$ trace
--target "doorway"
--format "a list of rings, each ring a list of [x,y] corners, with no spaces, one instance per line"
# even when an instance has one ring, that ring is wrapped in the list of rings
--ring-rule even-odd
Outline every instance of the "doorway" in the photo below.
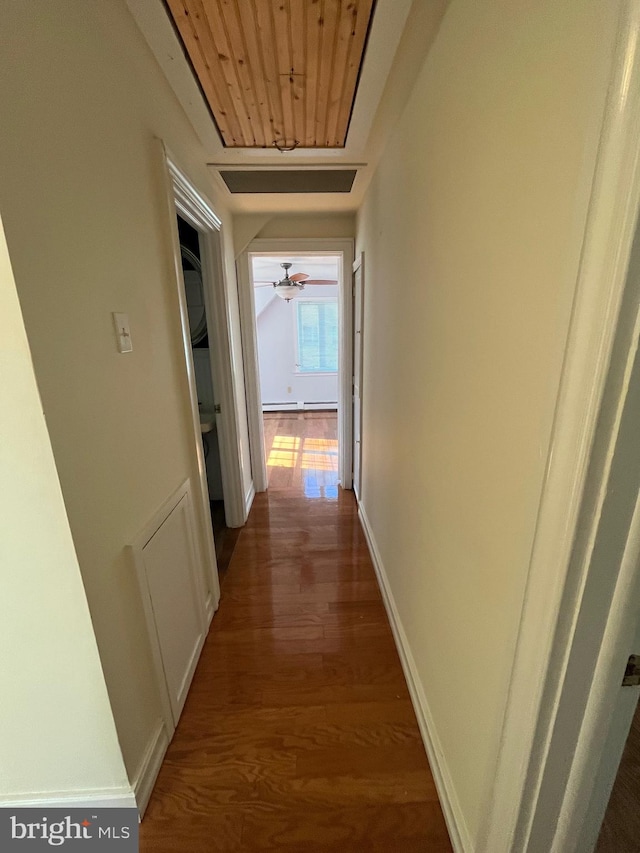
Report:
[[[226,520],[230,511],[223,484],[221,450],[218,433],[217,414],[219,396],[216,392],[213,363],[215,350],[215,330],[208,320],[208,298],[203,276],[199,231],[178,214],[177,221],[191,345],[191,351],[194,367],[201,435],[218,572],[222,579],[229,564],[240,529],[231,527]]]
[[[340,346],[340,282],[342,258],[338,254],[249,253],[250,280],[253,288],[254,318],[259,370],[260,407],[263,420],[264,447],[269,489],[299,488],[306,497],[337,498],[339,447],[337,423],[339,406]]]
[[[363,322],[364,300],[364,256],[362,252],[359,258],[354,262],[353,269],[353,378],[352,382],[353,394],[353,489],[357,502],[361,500],[362,419],[363,356],[363,338],[364,326]]]
[[[326,417],[323,436],[295,434],[283,438],[334,441],[323,464],[335,466],[334,483],[323,482],[320,487],[352,489],[352,331],[352,286],[353,244],[351,240],[254,240],[239,259],[238,268],[252,469],[256,491],[265,491],[268,485],[269,469],[276,458],[271,452],[286,450],[266,445],[265,420],[270,413],[285,413],[290,421],[299,420],[297,430],[317,427],[309,423],[318,417]],[[289,276],[303,286],[294,290],[292,298],[283,298],[286,290],[273,286]],[[299,459],[300,467],[312,461],[301,446],[303,454]],[[325,436],[333,429],[335,438]],[[308,470],[322,471],[322,467]]]
[[[193,443],[197,464],[197,475],[193,484],[194,503],[203,551],[203,565],[209,592],[206,603],[207,621],[211,621],[219,603],[220,585],[213,531],[207,473],[204,451],[201,412],[199,407],[189,315],[183,269],[195,274],[199,262],[201,268],[202,294],[210,355],[211,384],[214,390],[214,410],[223,492],[226,526],[230,528],[242,527],[247,517],[243,480],[242,450],[237,387],[233,359],[231,316],[225,270],[222,239],[222,222],[205,196],[199,191],[173,160],[159,139],[158,152],[164,168],[168,235],[172,252],[184,370],[186,374]],[[191,235],[187,253],[181,249],[178,217],[193,228],[197,237]],[[185,256],[190,260],[190,265],[182,264]],[[202,304],[197,310],[202,314]]]

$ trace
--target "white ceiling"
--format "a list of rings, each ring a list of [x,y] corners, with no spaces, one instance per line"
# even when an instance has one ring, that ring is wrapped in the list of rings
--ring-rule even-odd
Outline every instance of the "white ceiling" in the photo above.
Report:
[[[314,151],[307,149],[283,153],[267,149],[225,149],[168,15],[161,0],[126,0],[129,8],[205,148],[213,178],[234,212],[253,213],[351,211],[358,209],[385,143],[406,102],[416,76],[432,43],[449,0],[387,0],[377,1],[345,149]],[[219,175],[219,168],[266,169],[299,169],[305,167],[323,168],[358,167],[358,172],[351,193],[288,194],[230,194]]]

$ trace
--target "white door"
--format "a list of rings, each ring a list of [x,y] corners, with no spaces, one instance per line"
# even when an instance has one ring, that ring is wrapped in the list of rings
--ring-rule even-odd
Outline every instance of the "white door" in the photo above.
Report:
[[[362,380],[363,314],[363,286],[364,258],[362,254],[354,264],[353,287],[353,296],[354,300],[353,313],[354,324],[353,345],[354,349],[353,356],[353,490],[359,502],[361,495],[361,436],[362,402],[361,394]]]

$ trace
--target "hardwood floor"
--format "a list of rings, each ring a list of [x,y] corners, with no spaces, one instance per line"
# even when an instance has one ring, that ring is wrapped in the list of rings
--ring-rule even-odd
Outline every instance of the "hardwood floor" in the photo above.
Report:
[[[282,412],[264,413],[264,428],[269,490],[301,490],[307,498],[338,498],[338,459],[337,416],[335,412],[309,411],[305,412]]]
[[[335,440],[335,418],[296,417],[267,419],[270,438],[300,439],[287,450],[288,456],[272,457],[270,491],[256,497],[247,526],[242,529],[223,584],[221,606],[214,619],[180,723],[166,757],[141,828],[141,853],[152,851],[265,851],[325,853],[452,851],[446,828],[352,496],[336,487],[332,445],[313,445],[314,439]]]
[[[226,526],[224,503],[221,499],[216,501],[210,501],[210,507],[214,537],[217,564],[219,576],[221,582],[227,572],[240,531],[238,528],[230,528]]]

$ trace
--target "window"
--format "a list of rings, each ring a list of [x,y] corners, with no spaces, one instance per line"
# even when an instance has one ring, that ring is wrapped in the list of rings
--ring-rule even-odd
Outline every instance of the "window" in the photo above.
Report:
[[[335,373],[338,369],[338,299],[313,300],[309,299],[299,299],[295,301],[296,308],[297,350],[297,371],[303,373]]]

